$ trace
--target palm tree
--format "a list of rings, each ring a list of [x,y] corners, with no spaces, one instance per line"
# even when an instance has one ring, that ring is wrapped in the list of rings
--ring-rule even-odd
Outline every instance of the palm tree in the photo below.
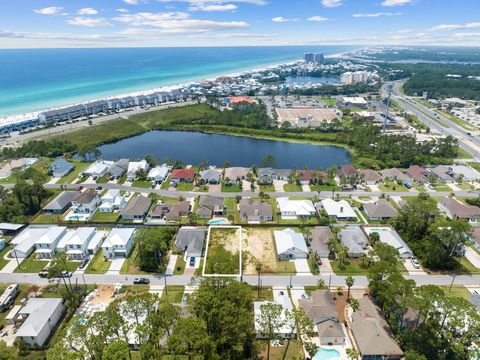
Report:
[[[224,160],[224,168],[227,168],[231,166],[231,164],[229,160]]]
[[[351,348],[347,348],[349,349],[346,349],[346,353],[350,360],[356,360],[360,356],[359,352],[355,349]]]
[[[261,263],[259,262],[257,262],[255,266],[256,272],[257,270],[258,277],[257,294],[257,298],[261,297],[260,296],[260,280],[261,272],[263,267]]]
[[[352,298],[349,303],[352,308],[352,309],[354,312],[358,310],[360,305],[358,299]]]
[[[354,284],[354,278],[351,276],[347,276],[345,281],[348,289],[347,296],[347,301],[349,300],[350,296],[350,290],[351,288]]]

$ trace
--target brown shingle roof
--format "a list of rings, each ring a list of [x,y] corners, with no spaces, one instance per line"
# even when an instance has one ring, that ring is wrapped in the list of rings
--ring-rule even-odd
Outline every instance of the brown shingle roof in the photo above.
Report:
[[[475,216],[480,216],[480,208],[476,206],[469,205],[465,205],[454,199],[449,197],[442,197],[439,201],[440,205],[441,204],[451,212],[455,217],[461,218],[468,219]]]
[[[329,226],[316,226],[311,230],[310,239],[310,248],[313,253],[321,254],[322,253],[329,253],[328,245],[328,241],[333,238],[333,234]]]
[[[392,218],[397,216],[398,212],[393,206],[390,202],[384,199],[380,199],[373,203],[368,203],[363,205],[363,208],[366,214],[370,217]]]
[[[151,199],[141,195],[139,195],[130,200],[127,205],[122,214],[124,216],[140,216],[145,215],[149,208],[151,204]]]
[[[89,204],[97,195],[96,191],[92,189],[88,189],[90,190],[86,190],[85,192],[79,193],[72,199],[72,202],[84,204]]]

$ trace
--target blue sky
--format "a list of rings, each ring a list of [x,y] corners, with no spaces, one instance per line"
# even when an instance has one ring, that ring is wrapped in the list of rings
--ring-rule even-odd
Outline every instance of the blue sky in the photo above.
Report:
[[[14,0],[2,0],[0,4],[0,48],[65,47],[151,46],[297,45],[330,44],[393,45],[459,45],[480,46],[480,0]]]

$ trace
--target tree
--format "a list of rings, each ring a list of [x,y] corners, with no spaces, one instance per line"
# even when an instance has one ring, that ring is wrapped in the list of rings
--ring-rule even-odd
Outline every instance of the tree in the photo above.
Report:
[[[145,160],[148,164],[150,168],[156,167],[158,164],[158,162],[154,159],[153,158],[153,157],[149,154],[145,156]]]
[[[353,299],[350,299],[349,305],[350,305],[354,313],[355,312],[358,310],[360,305],[358,299],[351,298]]]
[[[228,160],[224,160],[224,168],[229,168],[231,166],[231,162]]]
[[[368,235],[370,244],[372,247],[375,246],[376,243],[380,241],[380,236],[378,232],[373,232]]]
[[[102,360],[125,360],[130,359],[130,351],[128,343],[124,340],[114,340],[107,345],[104,350],[102,356]]]
[[[306,337],[314,331],[314,324],[306,314],[302,308],[298,308],[300,309],[285,310],[285,320],[284,327],[289,329],[289,335],[287,339],[287,344],[283,353],[282,360],[284,360],[288,351],[291,340],[294,336],[296,332],[297,333]]]
[[[175,325],[171,334],[167,341],[167,345],[169,352],[173,355],[177,356],[181,355],[185,356],[189,359],[208,358],[208,354],[210,353],[211,341],[209,337],[206,333],[207,327],[204,321],[201,319],[193,317],[186,318],[180,318]]]
[[[347,296],[347,301],[349,301],[350,297],[350,290],[351,288],[354,284],[354,278],[351,276],[347,276],[345,280],[348,289]]]
[[[266,303],[261,305],[260,306],[260,314],[258,320],[259,332],[262,336],[267,342],[267,360],[271,359],[270,358],[270,341],[278,337],[278,333],[281,328],[285,325],[285,320],[281,320],[281,316],[283,309],[282,305],[273,303]]]
[[[138,262],[141,270],[146,271],[152,271],[154,272],[162,270],[167,253],[170,248],[171,241],[175,234],[175,229],[172,227],[161,227],[159,228],[150,228],[144,231],[138,236],[139,244]]]
[[[148,174],[147,173],[145,170],[146,169],[140,168],[142,169],[137,170],[135,176],[136,176],[138,180],[145,181],[147,177]]]
[[[347,348],[346,351],[346,353],[350,360],[355,360],[359,358],[360,356],[359,352],[355,349],[351,348]]]
[[[262,159],[262,166],[266,168],[274,168],[276,164],[276,161],[273,155],[269,154]]]

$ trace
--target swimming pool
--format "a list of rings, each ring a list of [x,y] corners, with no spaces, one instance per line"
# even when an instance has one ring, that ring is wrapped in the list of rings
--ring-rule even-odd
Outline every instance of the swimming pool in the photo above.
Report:
[[[313,358],[313,360],[327,360],[340,359],[340,354],[337,350],[333,349],[325,349],[321,348],[321,349],[317,351],[317,352]]]
[[[227,219],[223,218],[218,218],[208,221],[209,226],[210,225],[222,225],[229,224],[229,221]]]

